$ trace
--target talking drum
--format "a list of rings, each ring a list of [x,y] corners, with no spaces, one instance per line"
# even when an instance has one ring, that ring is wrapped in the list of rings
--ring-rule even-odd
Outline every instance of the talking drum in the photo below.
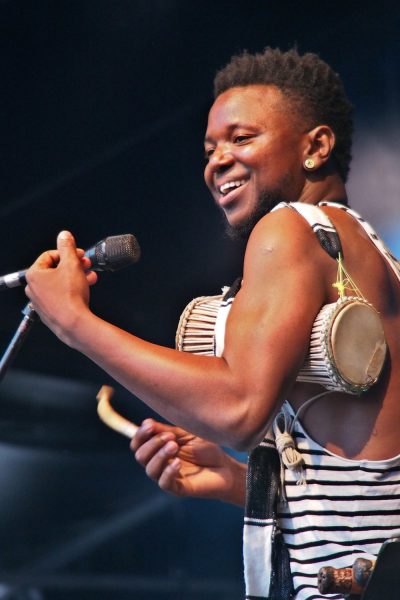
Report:
[[[198,354],[211,355],[215,355],[215,327],[217,318],[223,299],[223,294],[213,296],[204,296],[193,299],[186,307],[182,313],[178,325],[176,335],[176,348],[181,351],[189,352]]]
[[[384,364],[386,353],[386,343],[380,316],[370,303],[359,297],[344,297],[334,303],[325,305],[320,311],[314,322],[311,335],[309,351],[303,366],[297,378],[298,381],[321,383],[326,389],[339,390],[349,393],[358,394],[365,391],[378,380]]]
[[[310,338],[310,345],[306,359],[297,376],[297,381],[322,384],[328,390],[359,394],[369,389],[378,379],[383,367],[387,348],[380,316],[371,304],[361,297],[344,297],[333,303],[324,305],[315,319]],[[222,294],[215,296],[205,296],[194,299],[187,305],[182,314],[178,325],[176,337],[176,346],[178,350],[200,354],[215,355],[215,324],[223,299]]]

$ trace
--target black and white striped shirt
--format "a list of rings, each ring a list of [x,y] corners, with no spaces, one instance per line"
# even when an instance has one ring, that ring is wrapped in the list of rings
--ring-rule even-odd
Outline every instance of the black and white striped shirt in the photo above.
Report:
[[[278,520],[290,557],[290,566],[293,577],[296,600],[315,600],[326,597],[319,594],[317,587],[317,573],[322,566],[331,565],[339,568],[351,566],[357,558],[361,557],[374,560],[384,540],[400,535],[400,455],[388,460],[378,461],[345,459],[326,450],[309,437],[297,420],[292,434],[297,448],[304,460],[306,485],[297,485],[294,474],[285,468],[285,485],[288,502],[278,504]],[[332,594],[331,598],[343,598]]]

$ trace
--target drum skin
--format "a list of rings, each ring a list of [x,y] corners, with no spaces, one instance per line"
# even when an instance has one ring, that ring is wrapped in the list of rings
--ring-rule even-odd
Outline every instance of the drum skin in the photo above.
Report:
[[[333,316],[329,338],[329,349],[337,370],[343,379],[352,385],[362,387],[371,385],[377,381],[383,367],[386,353],[386,343],[381,320],[376,310],[369,303],[355,300],[347,304],[343,304],[341,309]]]

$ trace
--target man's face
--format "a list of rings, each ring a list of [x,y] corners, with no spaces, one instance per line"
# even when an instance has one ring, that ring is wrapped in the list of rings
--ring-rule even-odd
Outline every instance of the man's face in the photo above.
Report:
[[[280,201],[295,201],[299,199],[305,181],[303,167],[303,150],[305,146],[305,134],[290,109],[290,105],[280,90],[273,86],[259,85],[231,88],[218,97],[210,110],[205,141],[205,150],[208,161],[204,174],[206,183],[218,205],[225,215],[230,227],[248,233],[263,214],[267,212]]]

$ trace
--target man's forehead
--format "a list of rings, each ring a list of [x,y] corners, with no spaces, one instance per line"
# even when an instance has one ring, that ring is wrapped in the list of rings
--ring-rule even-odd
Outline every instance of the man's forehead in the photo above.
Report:
[[[240,124],[255,124],[262,123],[275,111],[283,112],[283,108],[287,108],[284,95],[276,86],[263,84],[256,84],[230,88],[218,96],[214,102],[210,110],[208,120],[208,130],[214,126],[223,125],[231,127]]]

